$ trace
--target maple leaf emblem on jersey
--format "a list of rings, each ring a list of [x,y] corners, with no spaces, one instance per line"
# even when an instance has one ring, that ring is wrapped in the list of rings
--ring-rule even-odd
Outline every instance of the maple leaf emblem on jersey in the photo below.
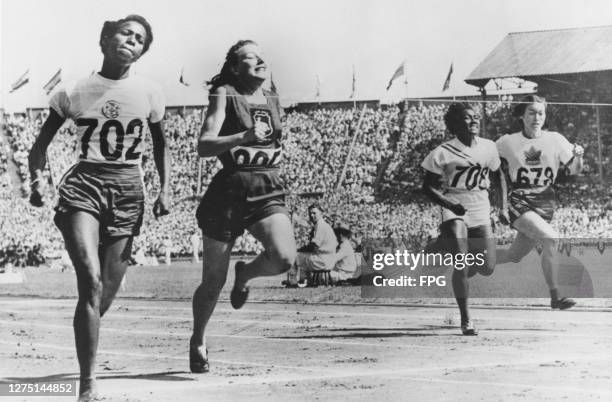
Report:
[[[120,113],[120,104],[117,102],[113,100],[109,100],[103,105],[101,111],[104,116],[108,118],[112,118],[113,119],[118,117]]]
[[[528,165],[536,165],[540,164],[542,151],[540,150],[536,150],[533,145],[531,148],[524,152],[525,158],[525,163]]]

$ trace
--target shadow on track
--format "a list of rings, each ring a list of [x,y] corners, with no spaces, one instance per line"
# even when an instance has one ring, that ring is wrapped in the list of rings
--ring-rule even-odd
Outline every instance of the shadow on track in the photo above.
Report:
[[[140,379],[158,381],[173,381],[177,382],[184,381],[196,381],[192,378],[181,376],[190,374],[186,371],[175,371],[173,372],[145,373],[146,374],[130,374],[126,372],[119,372],[111,374],[101,375],[96,376],[98,380],[105,379]],[[21,383],[50,382],[73,381],[78,381],[79,376],[78,373],[63,373],[40,377],[6,377],[0,381],[0,384]]]

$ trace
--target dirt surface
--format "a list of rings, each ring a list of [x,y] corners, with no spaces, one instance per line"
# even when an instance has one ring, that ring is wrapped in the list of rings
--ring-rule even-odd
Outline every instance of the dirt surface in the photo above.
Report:
[[[604,311],[552,311],[545,309],[474,308],[472,314],[481,334],[476,337],[459,336],[458,315],[454,306],[427,307],[346,305],[248,302],[242,310],[235,311],[225,302],[220,303],[210,324],[207,338],[212,372],[202,375],[189,374],[187,349],[191,326],[191,310],[189,301],[118,299],[103,320],[97,368],[101,396],[109,401],[360,400],[476,401],[506,400],[583,401],[612,399],[612,313]],[[75,299],[1,297],[0,328],[0,382],[74,381],[78,378],[72,326]],[[6,400],[75,400],[75,397],[31,398],[21,397]]]

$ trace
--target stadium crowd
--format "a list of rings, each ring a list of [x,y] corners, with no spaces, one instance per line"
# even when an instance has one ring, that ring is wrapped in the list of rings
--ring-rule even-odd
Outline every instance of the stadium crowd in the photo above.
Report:
[[[437,101],[371,109],[320,109],[306,112],[292,111],[284,116],[284,159],[282,170],[288,192],[288,205],[291,210],[298,243],[304,244],[308,238],[307,206],[315,200],[321,205],[331,226],[341,223],[351,228],[354,239],[391,237],[409,239],[413,247],[421,247],[438,233],[439,211],[420,194],[423,172],[419,164],[430,150],[448,138],[442,117],[447,105]],[[165,242],[171,244],[173,255],[189,255],[191,251],[190,236],[197,227],[194,215],[198,200],[221,165],[215,158],[200,159],[194,150],[202,122],[203,109],[192,110],[166,114],[165,127],[172,158],[172,188],[173,205],[171,215],[155,220],[150,210],[159,186],[152,156],[150,140],[142,163],[147,196],[147,209],[141,235],[136,240],[136,248],[142,248],[147,255],[163,255]],[[0,138],[0,231],[0,264],[10,258],[21,261],[24,255],[41,255],[28,262],[59,256],[62,246],[60,235],[52,222],[53,191],[49,191],[47,202],[43,209],[31,208],[28,203],[29,176],[27,172],[27,154],[47,114],[43,112],[32,118],[23,115],[5,116],[5,136]],[[598,183],[597,139],[593,111],[585,108],[554,105],[548,118],[549,129],[564,133],[571,142],[580,142],[585,148],[585,172],[579,182],[570,181],[557,185],[562,208],[557,211],[553,224],[562,237],[612,237],[610,187]],[[73,123],[67,122],[57,135],[49,148],[47,176],[52,184],[57,184],[63,174],[76,160],[77,141]],[[487,103],[487,137],[494,139],[517,128],[510,116],[510,105],[502,102]],[[233,250],[237,253],[256,253],[261,246],[247,233],[237,240]],[[16,164],[20,179],[21,196],[11,189],[8,161],[11,156]],[[496,235],[502,242],[511,242],[514,230],[497,224]],[[604,139],[604,155],[611,155],[611,139]],[[604,171],[611,161],[605,156]]]

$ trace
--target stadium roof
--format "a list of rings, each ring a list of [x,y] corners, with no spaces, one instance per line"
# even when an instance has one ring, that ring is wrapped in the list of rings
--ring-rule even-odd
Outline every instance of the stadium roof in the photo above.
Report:
[[[518,77],[528,79],[532,77],[579,73],[612,70],[612,26],[592,27],[555,30],[509,33],[497,46],[476,68],[468,77],[465,82],[472,85],[483,86],[491,79],[500,78]]]

